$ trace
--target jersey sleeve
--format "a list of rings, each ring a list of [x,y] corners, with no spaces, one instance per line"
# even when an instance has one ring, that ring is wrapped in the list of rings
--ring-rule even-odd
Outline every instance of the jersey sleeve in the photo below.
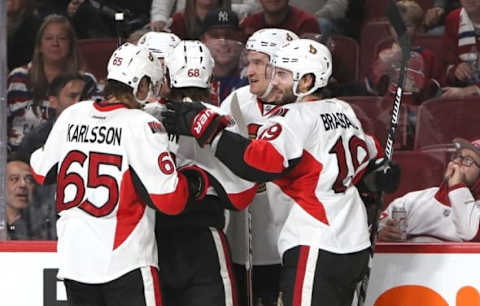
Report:
[[[189,188],[187,179],[184,175],[176,171],[175,165],[168,149],[168,136],[162,124],[157,120],[150,116],[145,116],[146,120],[139,126],[131,130],[126,141],[126,150],[128,158],[129,169],[132,173],[134,184],[147,198],[150,205],[167,214],[178,214],[183,210],[187,202],[189,195]]]
[[[260,129],[258,139],[250,140],[236,133],[228,131],[223,132],[216,146],[216,156],[236,174],[244,179],[257,182],[264,182],[271,181],[281,176],[295,166],[302,157],[303,148],[301,138],[293,132],[283,120],[272,120],[271,122]]]
[[[34,178],[40,184],[55,182],[56,178],[57,166],[60,160],[60,149],[64,140],[62,128],[63,123],[68,115],[64,111],[56,121],[44,145],[32,153],[30,160],[30,164]]]

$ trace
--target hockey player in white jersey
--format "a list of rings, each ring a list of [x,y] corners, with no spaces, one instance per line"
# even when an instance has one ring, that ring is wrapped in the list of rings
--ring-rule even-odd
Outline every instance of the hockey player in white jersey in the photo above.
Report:
[[[378,239],[384,241],[400,241],[404,240],[428,242],[451,241],[480,241],[480,139],[471,142],[457,138],[452,141],[456,148],[445,171],[444,179],[439,187],[434,187],[416,191],[410,192],[399,198],[392,201],[380,217]],[[392,219],[392,212],[395,208],[404,210],[406,221],[403,230],[399,226],[398,221]]]
[[[164,281],[162,285],[165,295],[166,305],[185,306],[205,305],[218,306],[238,305],[236,288],[231,263],[231,256],[223,229],[225,225],[225,209],[242,209],[252,200],[256,190],[255,184],[241,179],[218,160],[208,148],[199,148],[194,139],[190,137],[171,137],[170,148],[176,158],[176,163],[178,167],[200,166],[208,172],[211,187],[203,199],[189,202],[184,212],[177,216],[168,216],[158,212],[156,231],[159,250],[160,275]],[[171,101],[188,101],[192,100],[210,102],[210,91],[214,62],[207,47],[199,41],[181,41],[166,58],[167,82],[170,88],[167,99]],[[145,110],[150,111],[157,103],[151,103]],[[218,108],[205,104],[219,112]],[[221,124],[229,124],[228,119]]]
[[[44,146],[33,153],[31,163],[37,182],[57,181],[57,210],[60,216],[57,223],[58,237],[59,278],[65,281],[69,305],[162,305],[159,283],[157,251],[154,230],[156,209],[171,215],[181,213],[190,198],[202,196],[208,187],[207,175],[198,168],[192,168],[178,173],[168,149],[168,137],[162,124],[152,116],[138,109],[150,95],[157,95],[163,72],[157,60],[149,51],[127,43],[118,48],[112,55],[108,64],[107,82],[104,90],[105,100],[87,101],[80,102],[64,110],[57,120]]]
[[[165,59],[168,55],[180,42],[180,38],[176,35],[172,33],[162,32],[147,32],[139,39],[137,45],[141,47],[146,48],[156,57],[158,58],[162,66],[162,69],[165,69]],[[169,92],[169,88],[165,81],[165,77],[160,90],[160,97],[166,97]]]
[[[277,243],[280,231],[291,207],[290,200],[281,193],[275,192],[267,193],[266,189],[275,187],[273,183],[259,184],[256,196],[252,204],[245,210],[231,213],[227,233],[232,249],[232,254],[239,290],[240,305],[247,305],[247,295],[252,293],[247,290],[247,278],[253,277],[253,299],[256,304],[260,303],[265,306],[276,306],[281,265],[281,259],[278,252]],[[246,71],[249,85],[236,90],[223,101],[220,108],[234,117],[242,116],[245,126],[241,131],[244,137],[256,138],[259,128],[268,123],[268,117],[282,105],[273,103],[275,98],[271,93],[270,81],[265,78],[266,67],[275,52],[288,42],[299,38],[296,34],[288,30],[272,28],[259,30],[251,35],[246,44],[248,65]],[[244,268],[253,264],[251,276]],[[249,250],[248,239],[251,238],[251,250]],[[251,251],[252,263],[249,262],[249,251]],[[251,219],[251,227],[248,220],[249,215]]]
[[[272,181],[277,187],[276,192],[280,192],[291,198],[293,204],[280,235],[278,246],[282,257],[281,298],[284,305],[351,305],[355,286],[367,270],[370,245],[366,210],[355,185],[362,177],[370,161],[380,157],[378,143],[364,133],[352,109],[348,104],[337,99],[322,99],[322,88],[326,86],[332,71],[331,54],[325,46],[312,40],[299,39],[291,42],[279,50],[273,58],[272,91],[280,94],[279,103],[298,102],[286,105],[276,111],[268,124],[260,128],[258,138],[251,140],[226,130],[219,123],[223,115],[207,112],[199,103],[169,103],[164,122],[168,131],[184,135],[192,134],[201,146],[209,146],[220,160],[241,177],[258,182]],[[365,181],[371,189],[389,189],[395,185],[393,171],[386,172],[373,170],[364,176],[374,179]]]

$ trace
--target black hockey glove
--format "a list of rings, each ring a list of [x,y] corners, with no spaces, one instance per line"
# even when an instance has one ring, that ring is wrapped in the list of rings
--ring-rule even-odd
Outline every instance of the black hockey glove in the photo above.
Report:
[[[178,169],[178,171],[182,173],[187,179],[189,188],[190,196],[196,200],[200,200],[204,198],[208,189],[210,185],[208,175],[204,170],[199,167],[195,166],[186,166]]]
[[[175,102],[169,101],[167,104],[167,111],[162,113],[163,117],[164,117],[162,121],[166,129],[169,134],[194,136],[201,147],[211,143],[215,136],[227,126],[231,120],[226,116],[221,115],[207,108],[198,102]]]
[[[380,159],[371,160],[368,165],[365,173],[360,183],[370,192],[379,192],[392,193],[396,191],[398,187],[400,180],[400,176],[401,172],[398,164],[391,160],[383,158],[378,158]]]

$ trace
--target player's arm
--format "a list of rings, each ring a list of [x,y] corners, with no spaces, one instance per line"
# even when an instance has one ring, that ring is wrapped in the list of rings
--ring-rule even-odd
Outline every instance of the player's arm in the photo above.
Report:
[[[151,206],[167,214],[177,214],[182,211],[190,198],[200,199],[205,196],[205,192],[208,187],[208,178],[205,172],[201,169],[197,167],[189,167],[177,172],[174,162],[168,150],[168,138],[162,125],[152,117],[150,122],[145,121],[140,130],[132,130],[130,136],[130,141],[127,141],[126,149],[129,157],[129,164],[131,177],[135,187],[147,202]]]
[[[59,152],[63,142],[65,139],[65,125],[66,117],[68,117],[67,112],[63,112],[56,121],[44,145],[31,154],[30,160],[30,164],[33,175],[38,184],[49,184],[56,183],[57,173],[57,166],[61,157]]]
[[[206,108],[199,103],[167,103],[168,111],[163,114],[165,127],[171,133],[196,137],[195,138],[201,147],[211,143],[216,139],[212,148],[216,156],[231,170],[240,177],[250,181],[261,182],[270,181],[280,177],[294,167],[299,161],[302,156],[302,146],[298,144],[298,136],[280,123],[275,122],[262,128],[259,132],[259,139],[250,140],[236,133],[225,130],[231,119]]]

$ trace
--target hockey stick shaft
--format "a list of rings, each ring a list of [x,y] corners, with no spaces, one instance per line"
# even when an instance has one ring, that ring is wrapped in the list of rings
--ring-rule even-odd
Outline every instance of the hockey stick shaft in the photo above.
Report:
[[[387,138],[385,149],[385,157],[390,160],[392,158],[395,138],[400,114],[400,108],[403,92],[403,84],[405,79],[406,69],[410,55],[409,40],[404,22],[396,5],[394,0],[392,0],[388,8],[387,15],[390,22],[395,30],[402,54],[399,73],[393,106],[391,123]],[[372,225],[370,231],[370,243],[371,241],[370,255],[367,273],[357,288],[357,305],[362,306],[365,304],[368,285],[369,282],[371,269],[373,265],[373,260],[378,224],[378,217],[383,205],[383,192],[379,192],[376,198],[376,201],[374,209]],[[389,171],[388,167],[383,171]]]

